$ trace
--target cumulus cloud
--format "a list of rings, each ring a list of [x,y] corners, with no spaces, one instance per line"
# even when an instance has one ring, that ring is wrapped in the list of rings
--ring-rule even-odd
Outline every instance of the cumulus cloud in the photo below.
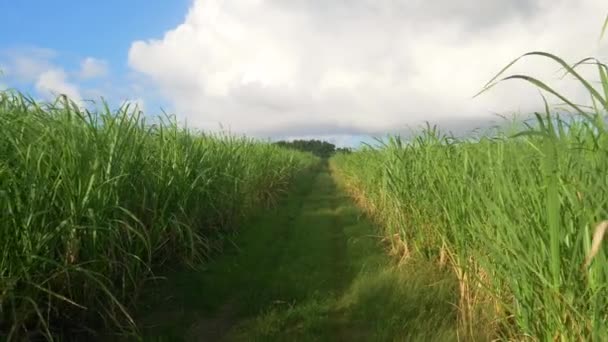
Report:
[[[80,104],[82,101],[78,87],[67,80],[67,74],[62,69],[56,68],[58,69],[52,69],[42,72],[39,76],[35,84],[36,90],[47,97],[53,96],[66,95],[72,100]]]
[[[536,110],[541,101],[537,93],[524,83],[506,83],[477,99],[470,99],[504,65],[522,53],[534,50],[543,50],[559,54],[571,62],[587,56],[605,54],[596,40],[607,8],[603,0],[497,0],[493,1],[463,0],[362,0],[340,1],[312,0],[195,0],[184,22],[157,39],[133,42],[129,52],[129,64],[135,70],[147,76],[173,105],[178,115],[192,125],[208,129],[227,127],[234,132],[262,136],[336,136],[404,131],[427,120],[452,129],[471,129],[495,119],[494,113]],[[539,58],[532,58],[517,66],[512,72],[524,72],[544,78],[577,100],[586,101],[585,93],[569,79],[560,80],[557,66]]]
[[[19,48],[7,49],[0,51],[0,58],[3,59],[1,68],[3,73],[8,77],[14,78],[16,81],[28,83],[34,81],[44,72],[55,67],[52,61],[57,55],[56,51],[50,49],[34,47]]]
[[[81,78],[86,79],[96,78],[106,76],[108,72],[108,66],[106,61],[98,59],[91,57],[86,57],[81,63],[79,75]]]
[[[5,77],[7,83],[19,89],[32,87],[37,93],[36,95],[44,100],[50,100],[63,93],[79,104],[83,104],[83,93],[89,99],[95,99],[101,97],[116,99],[118,90],[126,87],[114,82],[110,85],[100,84],[106,79],[100,79],[107,75],[108,69],[108,63],[103,60],[91,57],[84,58],[79,65],[73,66],[62,62],[60,53],[51,49],[36,47],[14,47],[0,50],[0,77]],[[85,85],[81,82],[86,80],[90,81]]]

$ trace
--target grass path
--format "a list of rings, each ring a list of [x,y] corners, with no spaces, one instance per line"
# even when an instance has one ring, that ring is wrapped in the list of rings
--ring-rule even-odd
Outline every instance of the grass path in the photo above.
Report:
[[[168,275],[169,280],[159,288],[149,289],[155,294],[143,309],[144,341],[420,341],[450,341],[456,339],[456,313],[454,307],[456,290],[454,280],[429,265],[411,265],[406,268],[392,265],[372,227],[336,183],[326,166],[318,173],[302,178],[281,205],[252,219],[239,235],[235,245],[215,260],[196,270],[183,271]]]

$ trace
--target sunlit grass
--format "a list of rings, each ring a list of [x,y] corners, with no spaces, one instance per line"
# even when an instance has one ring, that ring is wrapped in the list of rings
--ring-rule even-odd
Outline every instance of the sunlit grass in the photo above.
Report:
[[[588,91],[593,107],[576,104],[540,80],[524,75],[510,75],[501,80],[522,79],[560,99],[574,114],[555,114],[545,100],[545,112],[536,114],[536,122],[518,134],[511,134],[512,129],[496,130],[494,136],[480,138],[476,141],[460,141],[429,127],[417,137],[407,142],[397,137],[388,140],[383,147],[335,157],[333,163],[357,190],[369,210],[383,223],[389,236],[396,234],[409,252],[429,258],[447,260],[460,281],[460,316],[464,326],[484,324],[493,329],[497,337],[521,339],[528,338],[547,341],[606,340],[608,317],[608,266],[601,242],[603,229],[592,237],[598,223],[608,218],[608,142],[605,121],[608,104],[608,80],[606,66],[593,59],[586,59],[572,66],[556,56],[540,51],[521,56],[540,55],[556,63]],[[599,88],[578,73],[576,68],[592,63],[598,70]],[[483,90],[487,91],[519,58],[500,72]]]
[[[124,330],[136,330],[129,312],[142,285],[153,276],[152,271],[168,264],[192,264],[200,262],[217,247],[222,237],[231,234],[251,211],[274,203],[279,195],[286,190],[293,177],[316,162],[313,156],[242,138],[205,135],[179,127],[170,117],[159,119],[149,126],[142,114],[127,105],[113,112],[104,104],[96,113],[81,109],[63,97],[52,103],[40,103],[14,92],[0,92],[0,338],[17,339],[43,334],[48,338],[104,326]]]

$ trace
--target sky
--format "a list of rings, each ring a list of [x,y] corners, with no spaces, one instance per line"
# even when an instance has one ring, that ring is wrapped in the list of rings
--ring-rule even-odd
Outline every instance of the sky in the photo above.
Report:
[[[523,53],[538,50],[554,53],[573,63],[589,55],[603,59],[608,53],[606,38],[599,42],[599,33],[608,9],[605,0],[331,0],[200,0],[58,1],[0,1],[0,71],[0,88],[15,88],[43,101],[64,93],[79,102],[103,98],[117,106],[127,101],[135,103],[151,117],[167,110],[188,126],[211,131],[221,130],[255,137],[277,139],[318,138],[349,146],[373,136],[412,132],[427,121],[449,131],[462,133],[502,121],[498,116],[532,112],[543,107],[539,91],[522,82],[508,81],[479,97],[472,98],[502,67]],[[511,71],[539,77],[578,102],[588,102],[588,96],[571,78],[562,78],[558,65],[537,56],[518,62]],[[593,68],[581,71],[593,79]]]

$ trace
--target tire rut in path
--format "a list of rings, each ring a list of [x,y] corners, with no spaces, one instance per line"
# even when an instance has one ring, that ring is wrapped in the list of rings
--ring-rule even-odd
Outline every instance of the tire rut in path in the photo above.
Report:
[[[340,203],[343,199],[339,198],[340,194],[338,193],[336,184],[332,182],[332,189],[331,208],[334,213],[332,221],[333,233],[334,235],[331,240],[333,245],[332,252],[332,264],[334,279],[333,279],[336,295],[344,291],[348,284],[349,276],[344,276],[350,273],[347,261],[347,237],[344,231],[344,223],[340,214]],[[344,313],[340,311],[331,311],[331,317],[333,324],[332,332],[333,336],[332,340],[340,342],[345,341],[352,341],[345,323]]]
[[[186,341],[223,341],[229,333],[239,322],[239,296],[243,296],[242,292],[236,294],[229,299],[212,315],[201,317],[191,324],[186,335]],[[273,236],[272,243],[281,247],[274,249],[269,248],[267,253],[260,256],[260,264],[264,264],[270,266],[278,264],[284,259],[287,253],[285,246],[292,234],[292,230],[290,228],[296,219],[302,215],[302,209],[312,190],[312,188],[302,192],[300,197],[296,198],[297,204],[289,210],[280,215],[275,216],[281,218],[273,224],[278,227]],[[267,284],[263,287],[269,287],[272,284]]]

